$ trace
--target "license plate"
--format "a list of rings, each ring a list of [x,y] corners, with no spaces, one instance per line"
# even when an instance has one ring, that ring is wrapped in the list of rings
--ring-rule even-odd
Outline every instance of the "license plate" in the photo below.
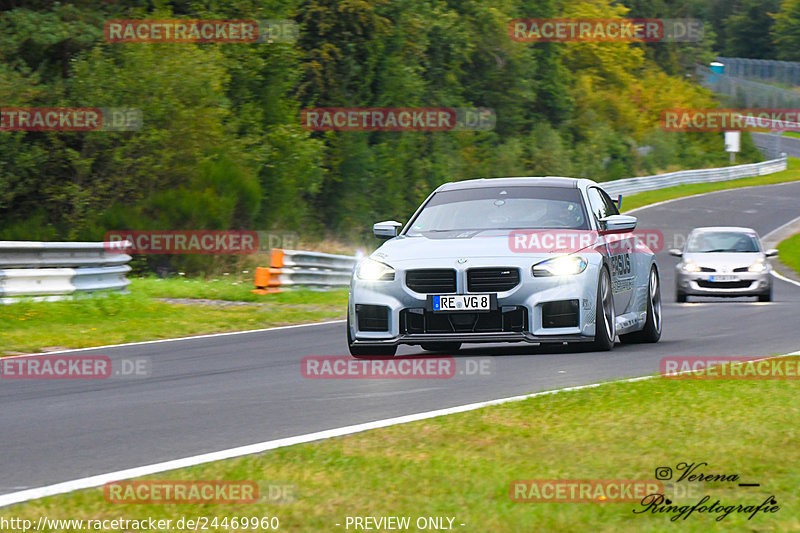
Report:
[[[437,295],[433,296],[433,311],[487,311],[492,309],[492,295],[485,294],[479,295]]]
[[[709,281],[712,282],[719,282],[738,281],[738,277],[737,276],[727,275],[713,275],[709,277]]]

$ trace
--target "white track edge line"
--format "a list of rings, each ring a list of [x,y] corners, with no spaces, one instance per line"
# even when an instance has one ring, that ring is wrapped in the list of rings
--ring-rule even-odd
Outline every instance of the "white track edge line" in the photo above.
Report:
[[[107,483],[189,467],[211,462],[264,452],[268,450],[358,433],[364,431],[413,422],[442,416],[470,411],[511,402],[516,402],[547,395],[595,388],[604,385],[638,382],[658,378],[661,374],[643,376],[569,387],[468,404],[348,426],[227,449],[109,473],[97,475],[41,487],[0,495],[0,507],[79,490],[98,487]],[[800,355],[800,351],[769,357],[755,356],[751,361],[758,361]],[[692,371],[682,371],[674,374],[681,374]]]
[[[791,220],[777,228],[771,231],[765,235],[761,238],[762,242],[767,240],[773,235],[788,227],[800,222],[800,217]],[[785,276],[774,270],[774,267],[771,272],[771,274],[778,279],[795,285],[800,287],[800,282],[796,281]]]
[[[800,222],[800,217],[796,217],[786,223],[762,236],[762,240],[768,240],[771,236],[792,225]]]
[[[772,275],[778,279],[793,284],[797,286],[800,286],[800,282],[794,280],[786,277],[781,274],[777,272],[773,269],[771,272]]]

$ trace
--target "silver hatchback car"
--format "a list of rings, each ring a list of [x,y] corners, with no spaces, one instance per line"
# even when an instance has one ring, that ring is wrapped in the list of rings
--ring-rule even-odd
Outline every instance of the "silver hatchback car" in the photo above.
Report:
[[[740,227],[703,227],[694,229],[689,235],[684,250],[672,249],[669,253],[682,259],[676,266],[676,300],[681,303],[686,302],[688,296],[738,297],[747,296],[757,296],[760,302],[771,302],[772,294],[771,266],[766,259],[777,255],[777,249],[763,250],[759,237],[753,229]]]
[[[633,234],[637,218],[619,214],[618,207],[598,184],[584,178],[488,178],[444,184],[432,193],[405,225],[392,221],[374,224],[374,234],[388,241],[356,266],[350,287],[347,330],[348,345],[352,356],[392,356],[399,344],[418,345],[429,351],[456,351],[462,343],[511,342],[549,343],[590,342],[596,350],[612,350],[617,336],[623,342],[657,342],[661,334],[661,304],[659,272],[654,253]]]

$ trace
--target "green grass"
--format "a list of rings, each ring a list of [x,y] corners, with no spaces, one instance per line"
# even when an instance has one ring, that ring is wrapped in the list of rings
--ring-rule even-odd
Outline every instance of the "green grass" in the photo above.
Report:
[[[784,136],[795,138],[800,138],[800,132],[784,132],[783,135]]]
[[[796,234],[778,244],[779,256],[779,260],[788,267],[793,269],[795,272],[800,273],[800,234]]]
[[[285,290],[280,293],[266,295],[256,294],[252,292],[254,288],[252,277],[241,279],[232,279],[222,276],[216,279],[206,280],[194,279],[146,277],[133,279],[129,290],[153,298],[174,298],[207,299],[270,304],[280,303],[285,304],[300,304],[305,303],[334,305],[342,303],[342,294],[346,303],[346,289],[327,291],[293,290]]]
[[[145,479],[174,480],[267,480],[295,485],[298,497],[294,503],[229,505],[124,505],[105,502],[101,489],[90,489],[5,508],[2,514],[37,520],[40,514],[53,518],[176,518],[182,516],[279,516],[281,531],[304,532],[343,531],[346,516],[455,516],[455,530],[483,532],[573,531],[647,532],[676,531],[800,531],[800,468],[800,404],[800,381],[682,381],[655,379],[551,395],[273,451],[160,474]],[[637,503],[514,503],[508,497],[510,482],[521,479],[653,479],[656,467],[707,461],[701,472],[740,475],[740,482],[761,483],[759,488],[740,488],[734,483],[694,484],[692,497],[675,497],[675,504],[695,504],[705,493],[727,505],[757,505],[773,494],[781,510],[747,520],[746,515],[734,513],[719,523],[714,515],[695,513],[686,520],[670,523],[668,515],[634,514]]]
[[[193,281],[180,279],[162,280],[155,278],[132,279],[129,295],[114,295],[70,301],[44,303],[22,302],[0,307],[0,355],[39,351],[45,348],[76,348],[222,332],[263,328],[273,326],[304,323],[345,317],[347,293],[344,288],[329,292],[305,291],[287,291],[279,294],[257,295],[251,293],[252,282],[233,285],[234,281]],[[264,303],[268,305],[221,306],[217,305],[181,305],[162,302],[155,298],[201,298]]]
[[[800,159],[789,157],[787,170],[767,175],[721,182],[684,185],[663,189],[639,193],[627,197],[623,196],[623,211],[629,210],[662,201],[698,194],[720,190],[731,189],[751,186],[775,184],[800,180]]]

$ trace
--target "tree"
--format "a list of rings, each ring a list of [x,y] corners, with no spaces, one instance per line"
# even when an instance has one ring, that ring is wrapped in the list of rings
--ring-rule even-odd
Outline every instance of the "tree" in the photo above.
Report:
[[[740,57],[764,59],[773,59],[775,55],[775,47],[772,40],[771,31],[775,21],[770,13],[777,11],[780,6],[780,0],[742,0],[735,12],[725,20],[725,32],[728,37],[725,44],[724,55],[731,57]]]
[[[775,23],[773,30],[773,36],[777,52],[778,59],[789,61],[800,61],[800,0],[783,0],[780,12],[774,15]]]

